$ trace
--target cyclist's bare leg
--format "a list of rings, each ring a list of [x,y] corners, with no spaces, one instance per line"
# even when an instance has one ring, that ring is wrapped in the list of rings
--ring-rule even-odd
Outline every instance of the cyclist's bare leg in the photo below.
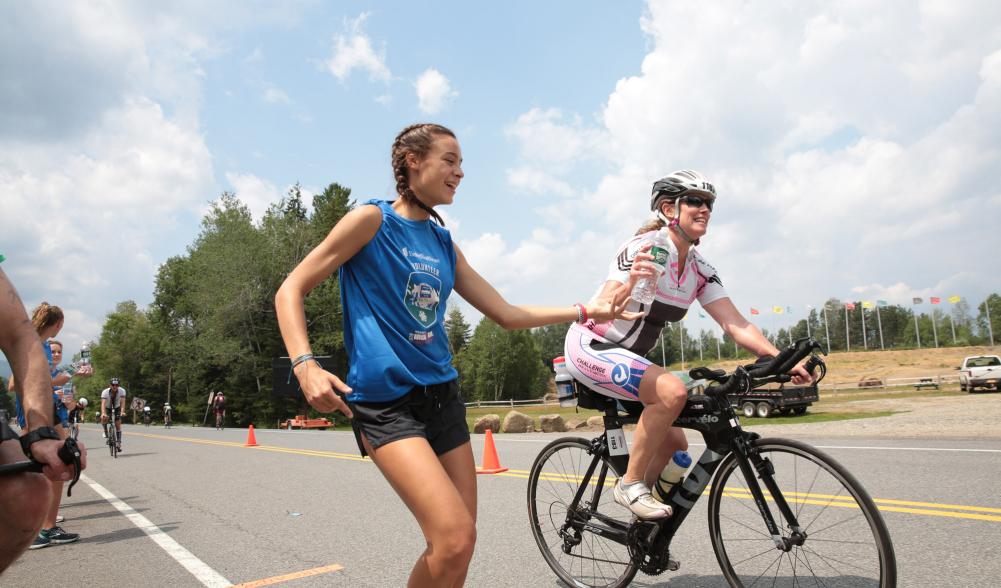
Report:
[[[688,441],[683,429],[676,427],[671,427],[668,433],[667,440],[662,451],[658,451],[650,461],[645,478],[646,483],[651,489],[656,482],[661,472],[673,456],[674,452],[678,450],[688,451]]]
[[[391,485],[414,515],[425,536],[428,546],[413,568],[408,583],[408,588],[429,587],[450,588],[461,585],[472,557],[476,537],[475,520],[469,511],[470,503],[451,478],[443,463],[434,453],[426,439],[419,437],[408,438],[391,442],[374,451],[363,435],[366,450]],[[462,458],[458,455],[448,457],[449,467],[457,467]],[[469,468],[475,477],[470,451]],[[460,475],[460,485],[469,486],[469,481],[463,482]]]
[[[656,476],[658,471],[652,469],[652,460],[663,451],[666,444],[670,440],[672,426],[683,408],[687,399],[687,392],[684,384],[679,378],[652,364],[643,375],[639,388],[639,399],[645,406],[637,424],[630,453],[628,469],[623,477],[623,483],[627,484],[646,479],[649,474]]]
[[[32,473],[23,473],[15,475],[0,476],[0,574],[19,556],[37,536],[50,503],[51,484],[42,474]],[[4,464],[27,460],[17,441],[9,440],[0,443],[0,464]]]

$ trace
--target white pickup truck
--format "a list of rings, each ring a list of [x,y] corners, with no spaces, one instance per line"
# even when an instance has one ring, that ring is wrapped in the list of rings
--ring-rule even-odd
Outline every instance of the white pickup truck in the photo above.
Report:
[[[997,391],[1001,391],[1001,357],[994,355],[989,356],[971,356],[965,358],[961,367],[957,368],[960,372],[959,376],[961,391],[973,392],[976,388],[992,388]]]

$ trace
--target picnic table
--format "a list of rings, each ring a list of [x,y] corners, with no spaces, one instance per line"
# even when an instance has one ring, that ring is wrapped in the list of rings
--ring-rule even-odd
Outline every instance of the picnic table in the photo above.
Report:
[[[923,388],[928,388],[939,389],[939,385],[936,381],[931,378],[921,378],[914,386],[917,391]]]

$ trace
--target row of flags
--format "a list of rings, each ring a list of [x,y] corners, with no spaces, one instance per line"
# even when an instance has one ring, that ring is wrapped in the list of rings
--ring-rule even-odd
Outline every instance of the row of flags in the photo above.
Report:
[[[863,309],[883,308],[889,306],[888,302],[884,300],[876,300],[875,302],[871,301],[862,301],[861,305]],[[793,311],[792,307],[773,306],[770,311],[775,314],[791,314]],[[950,303],[958,303],[963,299],[960,295],[951,296],[946,299]],[[929,302],[934,305],[940,304],[942,301],[941,297],[933,297],[929,297]],[[852,302],[846,302],[843,307],[847,310],[855,310],[857,305]],[[911,302],[915,305],[924,304],[924,299],[920,297],[913,297]],[[758,308],[750,307],[750,315],[760,315],[761,311]],[[813,309],[813,306],[807,305],[807,309]],[[701,312],[700,317],[704,318]]]

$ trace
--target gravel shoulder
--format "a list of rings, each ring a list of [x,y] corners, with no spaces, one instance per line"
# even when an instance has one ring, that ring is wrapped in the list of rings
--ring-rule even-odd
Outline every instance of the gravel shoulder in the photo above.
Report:
[[[805,424],[757,425],[748,428],[766,436],[782,435],[793,436],[853,437],[857,436],[895,438],[956,438],[1001,439],[1001,395],[994,392],[959,396],[864,400],[846,402],[844,408],[859,412],[872,411],[898,411],[890,416]]]

